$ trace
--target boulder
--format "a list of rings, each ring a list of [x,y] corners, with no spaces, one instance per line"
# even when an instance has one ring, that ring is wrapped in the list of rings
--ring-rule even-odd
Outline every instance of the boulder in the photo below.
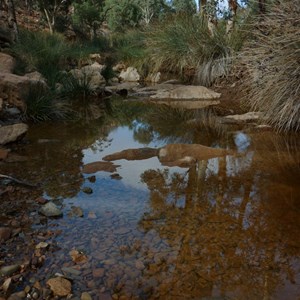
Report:
[[[15,59],[11,56],[7,54],[3,53],[0,52],[0,72],[7,73],[12,73],[15,65]]]
[[[21,123],[17,124],[16,124],[4,126],[0,127],[0,145],[3,145],[8,143],[17,141],[18,139],[26,133],[28,129],[28,125]]]
[[[220,98],[221,94],[213,91],[205,87],[201,86],[193,86],[175,85],[171,86],[167,89],[158,90],[158,92],[150,98],[157,99],[209,99],[215,99]]]
[[[135,82],[139,81],[141,77],[138,72],[136,68],[130,67],[128,67],[126,71],[122,71],[120,75],[119,76],[121,80],[131,82]]]
[[[41,83],[46,86],[46,80],[41,73],[40,73],[36,71],[33,72],[29,73],[28,73],[24,75],[25,77],[29,78],[29,80],[33,83],[37,83],[37,82]]]
[[[90,84],[89,85],[92,90],[96,90],[104,86],[106,82],[105,78],[101,75],[102,70],[106,67],[102,65],[101,65],[96,62],[94,64],[85,66],[80,69],[74,69],[70,71],[73,77],[82,82],[86,81]]]
[[[29,90],[30,83],[31,81],[28,77],[24,76],[19,76],[14,74],[8,73],[0,72],[0,97],[2,97],[6,102],[23,110],[25,109],[25,105],[23,100],[22,99],[23,95]]]

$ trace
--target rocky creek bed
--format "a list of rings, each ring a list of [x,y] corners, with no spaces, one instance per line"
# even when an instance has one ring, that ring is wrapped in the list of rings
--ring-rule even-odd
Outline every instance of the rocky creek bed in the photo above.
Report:
[[[300,294],[299,186],[300,160],[299,142],[297,136],[280,136],[268,130],[250,130],[248,125],[236,127],[222,124],[223,130],[206,125],[195,126],[195,119],[188,127],[174,126],[168,130],[170,120],[157,120],[134,117],[121,121],[113,120],[106,124],[94,122],[79,124],[45,124],[30,127],[26,139],[10,147],[8,158],[0,163],[1,172],[25,182],[25,186],[6,177],[1,179],[0,192],[0,299],[190,299],[261,299],[266,296],[272,299],[297,299]],[[203,148],[176,146],[184,144],[201,144],[214,148],[215,155],[203,157]],[[162,157],[172,148],[174,160],[163,161]],[[27,182],[36,186],[26,186]],[[108,157],[112,162],[104,161]]]

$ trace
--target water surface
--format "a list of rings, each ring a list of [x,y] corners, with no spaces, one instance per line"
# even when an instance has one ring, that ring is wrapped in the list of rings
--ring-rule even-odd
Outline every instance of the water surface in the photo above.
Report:
[[[41,224],[37,221],[35,227],[50,230],[59,230],[60,234],[49,241],[55,246],[55,251],[47,254],[45,264],[31,275],[45,280],[55,273],[64,273],[73,279],[73,291],[76,296],[85,291],[90,292],[94,299],[207,299],[298,299],[300,295],[300,201],[300,147],[298,136],[284,136],[269,132],[257,132],[249,133],[249,129],[226,127],[214,128],[211,123],[207,126],[184,125],[177,120],[178,115],[174,114],[174,120],[152,112],[151,118],[146,116],[122,116],[122,121],[115,117],[108,122],[93,121],[82,124],[45,124],[31,127],[28,137],[28,145],[20,146],[18,153],[29,158],[26,162],[11,163],[5,166],[7,172],[42,184],[44,197],[55,201],[63,209],[64,217]],[[208,146],[234,149],[236,154],[198,162],[190,168],[168,167],[161,165],[157,157],[135,161],[119,160],[115,162],[119,176],[111,177],[111,173],[100,171],[93,174],[82,174],[82,168],[84,164],[102,160],[106,155],[129,148],[151,147],[158,148],[172,142],[198,143]],[[69,253],[73,249],[81,250],[88,259],[84,263],[74,264]],[[73,206],[81,207],[85,215],[81,218],[70,214]],[[89,195],[83,191],[86,186],[93,191]],[[78,272],[68,271],[62,268],[72,268]]]

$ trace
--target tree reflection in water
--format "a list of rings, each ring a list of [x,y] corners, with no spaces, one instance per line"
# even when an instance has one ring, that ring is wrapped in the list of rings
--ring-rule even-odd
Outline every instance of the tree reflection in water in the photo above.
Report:
[[[179,173],[172,174],[167,170],[146,170],[141,177],[143,182],[147,184],[150,192],[149,211],[140,222],[141,229],[147,232],[156,231],[169,248],[169,252],[173,253],[172,259],[158,262],[159,273],[147,272],[143,274],[146,281],[153,277],[160,283],[157,287],[156,294],[164,295],[165,299],[198,299],[202,297],[220,296],[232,299],[293,299],[300,295],[299,286],[294,285],[299,269],[300,222],[297,216],[300,211],[300,205],[297,200],[300,188],[289,180],[278,180],[278,166],[270,157],[270,147],[267,151],[255,151],[249,165],[241,169],[240,162],[244,158],[216,158],[212,162],[200,161],[183,174]],[[287,155],[286,147],[282,148],[276,141],[277,149],[273,146],[271,153],[281,160],[279,166],[280,178],[289,178],[291,168],[299,176],[300,172],[299,163],[288,161],[298,156],[289,148],[291,156]],[[259,140],[254,145],[259,145],[260,135],[252,137]],[[150,244],[150,249],[156,247]]]

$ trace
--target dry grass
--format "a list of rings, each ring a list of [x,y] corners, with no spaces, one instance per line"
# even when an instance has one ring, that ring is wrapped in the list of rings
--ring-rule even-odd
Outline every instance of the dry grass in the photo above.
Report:
[[[254,110],[262,111],[265,119],[269,124],[275,127],[279,131],[300,130],[300,24],[300,1],[280,0],[270,8],[263,20],[256,20],[260,23],[253,24],[255,31],[255,38],[249,44],[243,53],[243,58],[248,68],[252,80],[246,84],[249,89],[249,94],[246,101]]]

